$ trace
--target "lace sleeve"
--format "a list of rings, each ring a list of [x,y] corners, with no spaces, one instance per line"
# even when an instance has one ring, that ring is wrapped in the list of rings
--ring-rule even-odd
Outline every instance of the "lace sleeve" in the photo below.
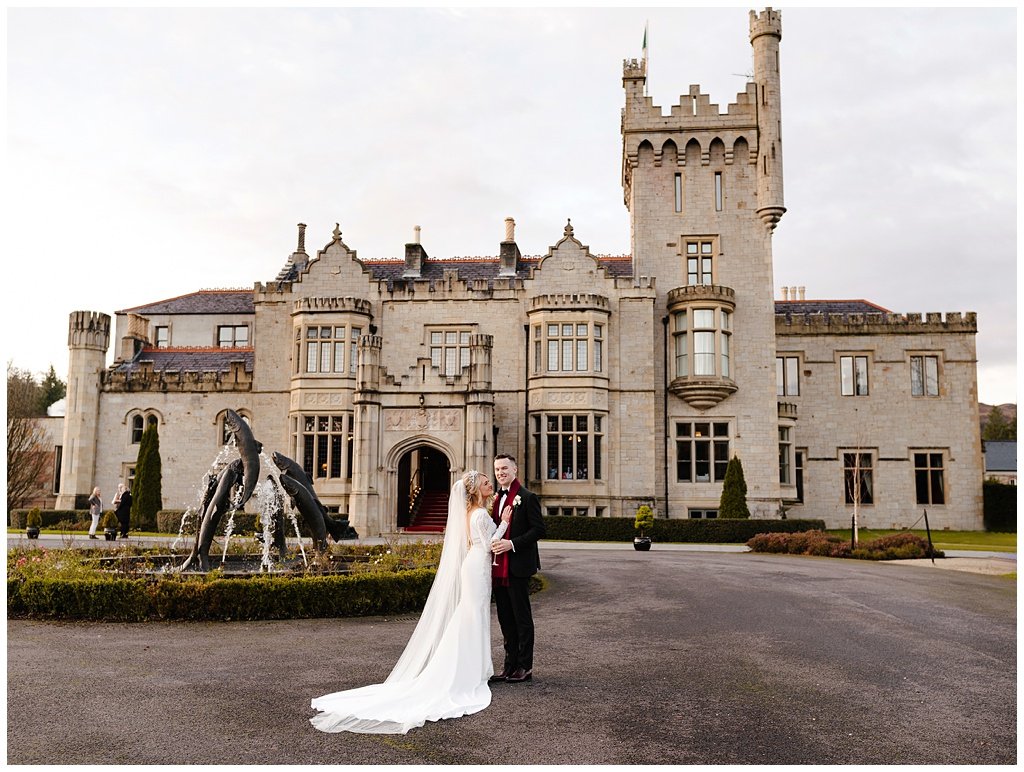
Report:
[[[501,539],[505,533],[509,524],[503,521],[497,526],[497,527],[492,536],[491,535],[491,540]]]
[[[491,534],[494,532],[495,528],[493,522],[484,509],[478,508],[473,515],[471,525],[472,535],[473,541],[477,541],[482,545],[488,546],[492,538]]]

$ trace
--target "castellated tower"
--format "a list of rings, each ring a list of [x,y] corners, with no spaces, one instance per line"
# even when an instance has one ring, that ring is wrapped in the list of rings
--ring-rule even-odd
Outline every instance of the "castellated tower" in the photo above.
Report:
[[[727,458],[740,456],[748,485],[748,503],[754,516],[774,516],[780,501],[771,235],[783,212],[779,54],[781,14],[770,9],[750,15],[750,40],[753,48],[754,78],[724,113],[694,84],[666,114],[644,94],[648,62],[624,61],[625,106],[622,115],[622,160],[624,200],[630,212],[634,277],[656,279],[658,324],[650,352],[654,368],[669,394],[658,421],[667,435],[659,466],[670,517],[702,516],[702,510],[717,510]]]
[[[100,383],[110,339],[111,316],[101,313],[76,310],[70,314],[68,343],[70,351],[67,384],[67,405],[64,429],[61,471],[61,489],[55,505],[56,509],[83,509],[88,507],[87,501],[95,485],[97,440],[99,427]]]

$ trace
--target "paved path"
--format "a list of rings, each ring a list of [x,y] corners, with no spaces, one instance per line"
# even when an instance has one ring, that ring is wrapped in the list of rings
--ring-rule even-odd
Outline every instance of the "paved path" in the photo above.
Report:
[[[8,763],[238,764],[343,763],[433,764],[803,763],[1013,764],[1016,760],[1016,585],[1005,578],[892,564],[782,556],[656,549],[648,553],[542,545],[542,559],[550,587],[533,600],[538,628],[536,681],[495,687],[491,708],[473,716],[427,725],[404,736],[324,735],[308,726],[310,697],[382,680],[403,648],[417,617],[238,623],[151,623],[145,624],[8,622]]]

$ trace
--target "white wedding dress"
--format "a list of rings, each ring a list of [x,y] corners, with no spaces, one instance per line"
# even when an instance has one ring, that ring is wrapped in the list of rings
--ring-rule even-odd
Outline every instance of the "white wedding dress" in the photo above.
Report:
[[[460,479],[452,492],[442,557],[421,618],[400,660],[384,683],[329,694],[312,700],[312,708],[323,712],[309,720],[316,728],[325,732],[403,734],[430,721],[468,715],[485,709],[492,699],[487,679],[493,674],[490,634],[491,540],[505,534],[506,523],[496,527],[488,513],[480,507],[469,514],[466,535],[465,490]]]

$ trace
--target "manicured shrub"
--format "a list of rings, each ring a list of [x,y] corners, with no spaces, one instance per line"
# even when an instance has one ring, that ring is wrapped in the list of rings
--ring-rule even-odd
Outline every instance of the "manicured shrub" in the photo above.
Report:
[[[157,512],[162,508],[162,475],[157,426],[154,424],[147,427],[141,437],[136,466],[136,472],[132,488],[132,499],[130,517],[131,524],[136,530],[151,531],[155,529]]]
[[[869,542],[861,543],[856,549],[852,549],[849,539],[820,531],[810,531],[803,533],[786,534],[780,533],[756,535],[746,543],[753,552],[761,552],[832,557],[844,557],[873,560],[907,559],[929,557],[944,557],[943,552],[936,550],[930,553],[927,541],[921,537],[911,533],[900,533],[884,536]]]
[[[718,515],[719,519],[746,519],[751,516],[746,501],[747,487],[741,461],[738,456],[734,456],[729,461],[726,469],[720,501]]]
[[[34,508],[29,511],[26,517],[26,527],[40,528],[42,525],[42,520],[41,513],[39,508]]]
[[[647,531],[652,530],[654,523],[654,517],[653,512],[650,506],[645,504],[640,506],[637,510],[634,522],[634,528],[639,531],[641,537],[645,536]]]

